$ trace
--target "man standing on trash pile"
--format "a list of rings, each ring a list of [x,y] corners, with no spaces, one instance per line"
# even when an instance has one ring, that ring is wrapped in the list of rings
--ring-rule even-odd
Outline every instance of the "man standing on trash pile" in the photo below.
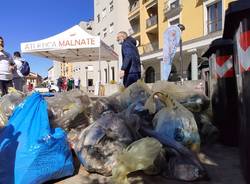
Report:
[[[15,89],[21,91],[23,91],[23,87],[25,83],[24,77],[21,72],[22,63],[24,60],[21,56],[20,52],[16,51],[13,55],[14,55],[14,60],[16,67],[13,74],[13,84]]]
[[[2,97],[3,96],[8,93],[8,87],[9,87],[13,86],[12,82],[13,76],[13,72],[15,68],[15,64],[10,54],[4,51],[4,40],[0,35],[0,89],[2,93]]]
[[[120,78],[123,78],[123,81],[124,87],[128,87],[130,85],[134,83],[139,79],[141,78],[141,69],[140,56],[137,47],[137,43],[135,39],[127,35],[127,33],[123,31],[122,31],[117,34],[117,39],[118,43],[122,45],[122,65],[120,73]]]

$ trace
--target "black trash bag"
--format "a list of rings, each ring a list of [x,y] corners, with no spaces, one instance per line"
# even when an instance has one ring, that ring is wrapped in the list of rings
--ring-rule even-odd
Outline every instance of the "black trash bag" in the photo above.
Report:
[[[138,120],[136,115],[131,115],[130,117],[126,117],[125,113],[116,114],[112,112],[107,113],[88,127],[82,131],[74,145],[73,149],[74,149],[80,161],[83,165],[87,171],[101,174],[106,176],[110,176],[112,172],[112,169],[116,163],[116,155],[133,142],[138,139],[139,135],[137,133],[138,128],[139,130]]]
[[[202,112],[200,113],[194,113],[194,117],[197,123],[198,128],[201,141],[202,146],[203,145],[208,144],[212,144],[218,141],[220,133],[217,127],[213,125],[212,121],[206,113]]]

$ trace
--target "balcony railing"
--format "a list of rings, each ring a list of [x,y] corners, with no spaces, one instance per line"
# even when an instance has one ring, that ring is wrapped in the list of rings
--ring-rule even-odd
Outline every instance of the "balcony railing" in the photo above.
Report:
[[[136,34],[140,32],[140,26],[138,25],[134,25],[136,26],[132,26],[132,28],[130,28],[128,32],[129,32],[130,35]]]
[[[153,16],[146,20],[146,27],[149,28],[157,24],[158,20],[158,16],[156,15]]]
[[[139,1],[135,1],[132,5],[129,6],[129,12],[132,12],[139,8]]]
[[[182,9],[182,3],[181,5],[179,0],[177,0],[175,1],[169,5],[169,1],[167,1],[169,0],[165,1],[164,6],[164,12],[165,18],[169,18],[179,15]]]
[[[153,43],[149,43],[143,46],[143,49],[144,53],[149,53],[155,51],[157,51],[159,49],[158,46],[159,45],[158,42],[151,42]]]

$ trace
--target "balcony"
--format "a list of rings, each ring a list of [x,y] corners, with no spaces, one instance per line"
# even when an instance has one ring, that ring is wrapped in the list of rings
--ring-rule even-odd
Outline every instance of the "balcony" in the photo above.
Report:
[[[155,15],[151,17],[146,20],[146,27],[147,29],[155,25],[157,25],[158,21],[158,17],[159,16]]]
[[[151,42],[153,43],[149,43],[143,46],[143,50],[145,54],[148,53],[150,53],[158,50],[159,49],[158,46],[159,48],[158,44],[159,46],[158,42]]]
[[[149,9],[155,6],[156,6],[157,9],[157,0],[145,0],[144,3],[144,4],[147,10],[148,9]]]
[[[164,9],[164,13],[165,19],[168,19],[176,16],[179,15],[182,10],[183,6],[180,4],[179,0],[174,1],[173,3],[169,4],[169,1],[165,1]]]
[[[129,12],[131,13],[137,9],[139,9],[139,1],[135,1],[132,5],[129,6]]]
[[[135,35],[140,32],[140,26],[138,25],[134,25],[136,26],[132,26],[132,28],[130,28],[128,32],[129,32],[129,35]]]

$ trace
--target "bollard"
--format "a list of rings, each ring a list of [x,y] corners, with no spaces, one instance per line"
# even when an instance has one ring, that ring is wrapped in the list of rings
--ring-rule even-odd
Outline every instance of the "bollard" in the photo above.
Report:
[[[238,110],[236,105],[237,103],[237,90],[236,81],[234,73],[233,60],[233,44],[232,40],[228,39],[215,39],[211,44],[208,50],[203,56],[209,58],[210,80],[210,90],[212,103],[212,107],[214,119],[216,125],[220,131],[220,141],[224,144],[230,146],[237,146],[238,144],[239,131]]]
[[[230,38],[234,40],[234,47],[235,57],[234,62],[237,82],[238,96],[238,100],[240,127],[240,151],[241,163],[244,175],[246,179],[247,183],[250,183],[250,177],[249,173],[250,169],[250,5],[249,0],[239,0],[229,4],[229,7],[226,12],[225,23],[225,27],[223,37],[226,38]]]

